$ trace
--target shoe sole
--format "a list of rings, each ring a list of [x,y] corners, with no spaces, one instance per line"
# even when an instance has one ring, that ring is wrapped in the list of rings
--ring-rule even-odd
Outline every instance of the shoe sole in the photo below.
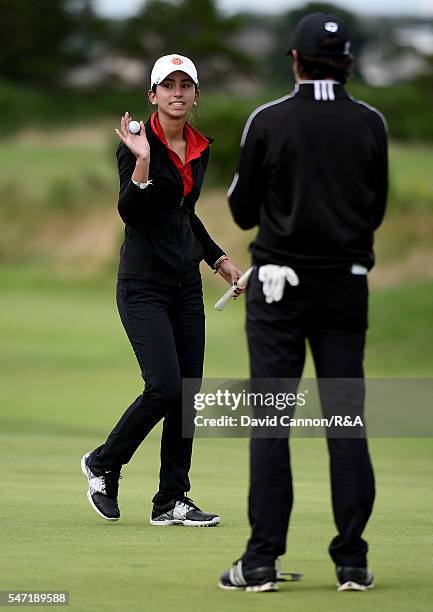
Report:
[[[150,524],[153,526],[159,526],[166,527],[174,525],[179,525],[191,527],[212,527],[217,526],[220,522],[220,517],[216,517],[210,521],[201,521],[181,520],[177,519],[169,520],[158,520],[150,519]]]
[[[359,591],[361,592],[366,591],[374,587],[374,583],[372,583],[368,585],[364,585],[357,583],[353,581],[348,581],[342,584],[341,585],[338,581],[336,584],[338,593],[339,592],[350,591]]]
[[[261,592],[274,592],[279,590],[278,585],[274,582],[270,581],[261,585],[239,586],[233,586],[225,585],[221,582],[219,582],[219,587],[224,590],[233,591],[241,591],[258,593]]]
[[[120,517],[108,517],[103,514],[97,507],[93,501],[90,491],[90,486],[87,492],[87,498],[90,505],[95,512],[106,521],[114,522],[118,521]],[[89,453],[84,454],[81,460],[81,469],[88,482],[88,476],[85,462],[86,458],[90,455],[90,451]]]

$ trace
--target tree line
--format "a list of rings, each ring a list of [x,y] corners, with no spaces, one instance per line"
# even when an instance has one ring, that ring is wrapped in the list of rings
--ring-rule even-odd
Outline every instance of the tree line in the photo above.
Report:
[[[133,18],[112,21],[96,14],[91,0],[0,0],[0,14],[3,25],[0,46],[0,79],[35,87],[58,87],[63,83],[65,74],[73,68],[90,64],[95,58],[115,54],[150,62],[161,55],[172,51],[174,45],[179,52],[199,59],[202,80],[211,87],[216,84],[221,87],[227,74],[238,74],[245,77],[255,77],[275,79],[287,79],[287,61],[284,52],[289,43],[289,36],[296,22],[305,14],[319,10],[338,14],[344,18],[351,29],[354,52],[359,53],[371,34],[355,14],[329,3],[309,3],[302,7],[271,17],[242,13],[228,17],[218,11],[215,0],[149,0]],[[239,37],[246,29],[259,27],[268,30],[272,42],[271,48],[262,56],[247,51],[238,45]]]

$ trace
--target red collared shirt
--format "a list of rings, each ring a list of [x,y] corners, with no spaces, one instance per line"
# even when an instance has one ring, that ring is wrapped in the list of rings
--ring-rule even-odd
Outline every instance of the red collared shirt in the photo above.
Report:
[[[158,113],[154,112],[151,117],[151,126],[154,133],[158,138],[166,147],[170,158],[180,173],[182,177],[184,189],[183,194],[185,196],[192,190],[194,183],[192,175],[191,161],[199,157],[204,150],[208,147],[209,141],[199,132],[186,122],[184,128],[184,134],[186,142],[186,159],[184,165],[176,152],[171,149],[168,144],[158,118]]]

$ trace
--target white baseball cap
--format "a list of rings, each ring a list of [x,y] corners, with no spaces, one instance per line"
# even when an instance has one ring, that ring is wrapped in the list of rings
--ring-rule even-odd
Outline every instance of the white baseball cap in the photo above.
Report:
[[[179,54],[170,54],[159,58],[155,63],[151,73],[151,77],[150,88],[160,83],[171,73],[178,70],[185,72],[193,81],[198,86],[198,76],[196,68],[193,62],[188,58]]]

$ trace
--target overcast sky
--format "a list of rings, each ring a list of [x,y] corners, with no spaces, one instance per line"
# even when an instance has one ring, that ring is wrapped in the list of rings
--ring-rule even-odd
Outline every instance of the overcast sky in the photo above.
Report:
[[[335,4],[356,12],[368,14],[405,15],[433,16],[433,0],[362,0],[333,0]],[[275,13],[305,4],[302,0],[217,0],[218,5],[224,12],[231,13],[241,10],[248,10],[258,12]],[[94,7],[102,14],[113,18],[121,16],[132,16],[140,5],[144,4],[145,0],[101,0],[94,0]]]

